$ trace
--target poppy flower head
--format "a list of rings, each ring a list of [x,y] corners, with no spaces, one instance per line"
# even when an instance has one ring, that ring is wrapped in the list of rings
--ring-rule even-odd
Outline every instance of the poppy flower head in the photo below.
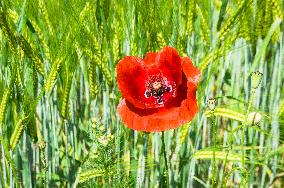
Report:
[[[194,67],[189,58],[181,58],[176,50],[171,47],[165,47],[159,52],[148,52],[144,59],[132,56],[126,56],[117,64],[117,83],[124,99],[123,100],[118,107],[118,110],[123,122],[130,128],[137,130],[148,131],[148,132],[165,130],[170,128],[174,128],[184,123],[189,119],[191,120],[193,115],[197,112],[197,107],[195,95],[197,81],[199,76],[199,70]],[[191,99],[192,104],[190,109],[186,109],[187,104],[186,101],[187,98]],[[186,111],[192,114],[185,118]],[[182,109],[186,110],[182,113]],[[169,113],[174,113],[175,111],[176,115]]]

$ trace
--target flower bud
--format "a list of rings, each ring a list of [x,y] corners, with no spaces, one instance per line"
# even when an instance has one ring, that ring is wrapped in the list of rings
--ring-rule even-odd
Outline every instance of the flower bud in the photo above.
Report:
[[[255,72],[253,72],[251,76],[251,85],[253,89],[257,89],[258,88],[261,81],[262,77],[263,74],[261,72],[257,71]]]
[[[247,120],[250,126],[251,125],[255,125],[259,124],[260,120],[261,122],[261,118],[262,118],[260,113],[256,112],[252,112],[248,114],[248,119]]]
[[[214,110],[215,109],[215,105],[216,101],[215,98],[209,98],[207,101],[208,108],[211,110]]]

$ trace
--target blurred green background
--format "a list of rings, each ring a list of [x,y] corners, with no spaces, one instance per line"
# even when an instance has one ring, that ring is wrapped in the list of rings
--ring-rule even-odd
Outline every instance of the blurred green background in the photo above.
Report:
[[[117,106],[121,98],[116,83],[115,67],[119,60],[126,55],[144,56],[148,51],[158,51],[166,45],[174,46],[181,56],[189,56],[202,73],[197,93],[199,106],[199,112],[192,122],[177,129],[165,132],[165,148],[167,159],[169,186],[177,187],[284,187],[284,53],[283,24],[284,0],[212,0],[208,1],[196,0],[103,0],[84,1],[76,0],[0,0],[0,6],[0,146],[0,187],[166,187],[166,165],[163,157],[161,133],[146,133],[130,130],[123,125],[117,113]],[[251,74],[254,70],[264,73],[259,87],[254,91],[251,86]],[[249,112],[257,112],[262,116],[261,120],[257,125],[247,119]],[[210,96],[216,99],[214,114],[207,109],[207,100]]]

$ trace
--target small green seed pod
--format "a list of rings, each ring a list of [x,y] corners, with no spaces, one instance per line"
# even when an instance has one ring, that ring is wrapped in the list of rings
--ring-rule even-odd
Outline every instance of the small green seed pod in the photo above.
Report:
[[[215,109],[216,99],[214,98],[209,98],[207,101],[208,108],[212,111]]]
[[[260,113],[256,112],[252,112],[248,114],[248,119],[247,120],[250,126],[251,125],[255,125],[259,124],[260,120],[261,122],[262,117]]]
[[[258,88],[260,83],[262,79],[262,75],[263,75],[261,72],[257,71],[255,72],[253,72],[251,76],[251,83],[252,81],[251,85],[253,89],[257,89]]]

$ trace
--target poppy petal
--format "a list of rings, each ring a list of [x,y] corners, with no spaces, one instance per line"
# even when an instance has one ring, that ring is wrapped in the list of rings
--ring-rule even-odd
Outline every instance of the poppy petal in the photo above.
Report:
[[[182,70],[181,59],[177,52],[174,48],[170,47],[165,47],[159,52],[148,52],[145,58],[143,59],[132,56],[128,56],[124,58],[118,63],[117,68],[117,80],[118,86],[121,92],[123,97],[127,99],[127,101],[131,103],[136,107],[145,109],[146,108],[153,108],[164,107],[168,101],[172,98],[176,97],[176,92],[178,87],[182,82]]]
[[[173,81],[178,85],[182,83],[182,68],[181,59],[178,53],[174,48],[167,46],[162,49],[158,56],[158,63],[159,67],[163,73],[164,75],[165,73],[168,77],[172,77]]]
[[[143,68],[143,59],[132,56],[126,56],[122,60],[121,59],[117,65],[117,82],[119,89],[121,92],[123,97],[125,98],[134,105],[139,108],[145,108],[145,105],[141,99],[141,96],[144,96],[145,90],[146,90],[145,85],[147,75],[146,72],[145,68]]]
[[[196,99],[189,98],[191,99],[186,99],[182,101],[180,106],[178,107],[155,109],[145,109],[143,110],[135,107],[124,99],[119,103],[118,110],[119,114],[124,124],[129,128],[136,130],[148,132],[153,132],[164,131],[170,129],[176,128],[192,120],[195,115],[198,111],[197,103]]]
[[[176,97],[177,88],[182,82],[182,72],[181,59],[178,53],[174,48],[170,47],[164,47],[159,53],[147,52],[146,56],[143,61],[147,72],[147,83],[146,83],[149,93],[150,97],[142,97],[148,109],[149,108],[155,108],[162,107],[166,106],[170,99]],[[161,88],[168,88],[166,92],[163,92],[161,96],[157,98],[152,96],[156,94],[151,94],[152,86],[156,83],[160,83]]]
[[[182,58],[182,67],[183,71],[187,78],[189,83],[190,82],[193,83],[195,85],[197,85],[198,79],[199,81],[200,73],[199,69],[195,68],[190,58],[186,57],[183,57],[185,58]]]

